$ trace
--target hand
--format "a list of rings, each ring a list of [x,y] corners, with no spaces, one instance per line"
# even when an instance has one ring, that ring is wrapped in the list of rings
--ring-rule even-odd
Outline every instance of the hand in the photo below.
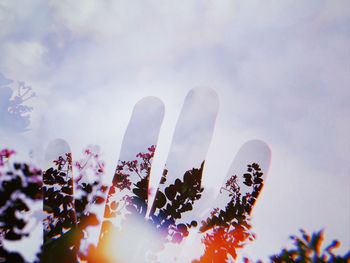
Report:
[[[257,198],[262,189],[270,161],[270,151],[267,145],[260,141],[251,141],[243,145],[233,162],[217,197],[210,207],[205,187],[216,180],[218,175],[209,175],[206,186],[202,177],[205,166],[205,158],[213,132],[218,108],[218,98],[212,90],[195,90],[191,91],[187,96],[177,124],[163,174],[157,177],[151,170],[153,158],[156,153],[157,140],[164,113],[163,104],[157,98],[144,98],[135,107],[129,125],[125,134],[119,159],[112,183],[108,190],[103,220],[98,242],[96,247],[90,246],[85,255],[88,262],[188,262],[192,260],[196,262],[223,262],[236,257],[238,248],[242,248],[246,241],[255,238],[250,231],[250,215]],[[66,191],[66,214],[61,209],[52,219],[63,214],[71,224],[66,225],[68,234],[75,232],[69,245],[60,249],[69,249],[73,257],[78,253],[79,241],[83,231],[80,218],[75,211],[73,200],[73,179],[70,164],[69,145],[62,147],[65,143],[56,141],[56,145],[49,146],[48,153],[49,163],[61,156],[65,163],[59,170],[67,177],[62,181]],[[205,246],[203,255],[185,240],[199,240],[198,244]],[[49,228],[43,235],[56,242],[61,238],[55,239]],[[62,149],[57,151],[58,144]],[[203,213],[207,209],[207,214]]]

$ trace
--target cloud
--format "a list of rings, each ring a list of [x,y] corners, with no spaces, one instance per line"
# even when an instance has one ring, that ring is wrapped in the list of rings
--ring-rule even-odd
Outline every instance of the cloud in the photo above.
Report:
[[[1,65],[6,68],[8,72],[16,72],[16,74],[26,77],[34,76],[39,72],[44,71],[45,67],[44,63],[43,58],[45,54],[45,47],[39,43],[35,41],[14,42],[6,42],[1,46],[0,53],[3,59],[2,60]]]
[[[1,1],[0,12],[2,29],[0,35],[0,71],[11,79],[23,79],[37,91],[38,97],[34,110],[37,129],[27,136],[37,139],[29,140],[41,146],[54,137],[63,137],[71,144],[73,151],[80,151],[83,146],[90,143],[98,143],[105,152],[112,170],[133,105],[144,96],[159,96],[166,106],[165,118],[162,126],[155,163],[161,173],[168,152],[176,120],[187,92],[192,88],[200,86],[215,88],[220,100],[220,110],[207,162],[206,177],[214,173],[224,178],[235,151],[247,140],[257,138],[265,140],[272,149],[272,169],[256,212],[259,235],[266,235],[272,227],[268,225],[272,206],[278,207],[279,214],[286,213],[285,203],[303,216],[294,222],[292,218],[281,222],[276,239],[257,239],[257,257],[273,253],[278,245],[298,226],[309,225],[312,219],[330,228],[329,236],[340,236],[344,243],[349,243],[349,237],[340,234],[345,227],[334,223],[332,217],[321,211],[340,211],[338,216],[344,223],[350,213],[339,200],[348,198],[343,185],[349,185],[348,175],[350,168],[347,161],[349,152],[349,75],[350,10],[348,1],[320,1],[297,2],[291,0],[281,1],[201,1],[191,0],[181,4],[177,1],[60,1],[50,2],[33,0],[27,2],[24,8],[22,1]],[[309,198],[313,204],[323,203],[326,207],[312,210],[305,206],[300,206],[302,197]],[[282,195],[280,186],[289,182],[291,189],[300,189]],[[316,185],[323,191],[315,189],[314,178],[322,178]],[[331,195],[325,195],[326,185],[330,187]],[[276,195],[283,196],[275,201]]]

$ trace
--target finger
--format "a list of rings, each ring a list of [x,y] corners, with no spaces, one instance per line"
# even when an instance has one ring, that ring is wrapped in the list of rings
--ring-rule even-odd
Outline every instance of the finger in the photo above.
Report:
[[[270,149],[264,142],[257,140],[247,142],[243,145],[237,154],[221,187],[213,208],[208,216],[205,217],[201,224],[199,229],[202,234],[201,236],[202,242],[205,246],[205,253],[200,257],[200,262],[213,258],[221,262],[225,261],[229,258],[236,258],[238,249],[244,246],[247,241],[251,240],[255,237],[250,230],[251,226],[250,215],[263,188],[270,163],[271,155]]]
[[[98,248],[105,251],[112,243],[113,247],[104,255],[107,257],[102,260],[124,261],[126,253],[130,257],[133,253],[129,244],[124,241],[131,235],[140,233],[130,233],[127,223],[132,221],[130,216],[136,214],[143,218],[147,210],[149,177],[151,170],[151,166],[158,138],[160,128],[164,114],[164,107],[162,102],[158,99],[154,97],[148,97],[141,100],[135,105],[131,118],[124,136],[119,159],[112,183],[109,189],[105,208],[104,217],[100,234]],[[110,240],[114,234],[118,239]],[[120,231],[123,224],[123,232]],[[117,235],[114,231],[119,231]],[[130,228],[136,228],[135,226]]]
[[[43,209],[47,216],[43,221],[44,239],[42,262],[57,262],[59,254],[60,260],[67,261],[76,260],[76,253],[77,247],[71,248],[75,245],[73,239],[68,241],[67,238],[71,230],[73,230],[76,224],[76,217],[74,205],[73,186],[72,163],[70,147],[63,139],[57,139],[49,143],[45,153],[46,169],[43,175]],[[61,242],[60,240],[65,240],[65,242]]]
[[[222,185],[220,192],[217,197],[216,203],[220,209],[232,199],[230,193],[235,189],[242,195],[248,194],[251,206],[249,213],[250,214],[254,206],[256,201],[260,194],[264,185],[269,168],[271,159],[271,152],[269,146],[261,140],[252,140],[245,143],[240,149],[231,165]],[[225,192],[230,194],[229,195],[223,193]]]
[[[105,174],[105,165],[101,158],[103,155],[100,151],[99,147],[95,145],[88,145],[83,151],[83,156],[79,159],[73,162],[73,168],[75,188],[75,208],[77,220],[77,228],[83,235],[80,243],[79,258],[84,261],[87,256],[89,247],[97,243],[100,223],[98,215],[102,213],[101,208],[104,208],[107,188],[102,181]]]
[[[152,207],[151,205],[149,219],[157,229],[161,232],[164,243],[170,242],[179,243],[182,239],[188,235],[188,229],[197,223],[193,220],[196,216],[193,213],[193,208],[196,202],[201,198],[201,194],[203,190],[201,184],[204,162],[212,136],[218,109],[218,98],[216,93],[210,89],[195,89],[190,91],[186,98],[176,126],[169,154],[166,162],[166,166],[162,177]],[[166,252],[162,255],[158,255],[158,260],[162,261],[162,257],[167,261],[171,256]],[[177,249],[170,249],[174,252]]]

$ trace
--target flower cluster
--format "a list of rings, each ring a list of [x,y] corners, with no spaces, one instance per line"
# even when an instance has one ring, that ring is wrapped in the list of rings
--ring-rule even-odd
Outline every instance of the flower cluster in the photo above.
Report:
[[[113,180],[113,186],[121,191],[125,189],[131,190],[132,182],[131,176],[136,176],[141,180],[149,176],[151,168],[151,163],[154,156],[155,150],[156,148],[154,144],[148,148],[148,152],[140,152],[135,156],[139,159],[128,161],[119,161],[117,166]]]
[[[66,153],[64,157],[59,155],[57,159],[53,161],[54,165],[58,167],[56,168],[59,170],[63,170],[65,166],[66,170],[70,170],[72,166],[72,160],[71,153]]]
[[[237,192],[238,190],[239,192],[239,187],[237,183],[238,181],[238,176],[236,175],[234,175],[230,177],[225,184],[225,188],[222,187],[221,190],[227,190],[231,195]]]
[[[15,154],[15,151],[10,149],[4,148],[6,149],[1,149],[0,152],[0,167],[5,165],[5,163],[9,160],[11,156]]]
[[[118,165],[116,171],[115,176],[115,180],[113,180],[113,183],[117,189],[122,190],[126,189],[131,190],[131,184],[132,184],[130,180],[129,179],[130,174],[121,172],[124,170],[123,165]]]
[[[89,146],[91,147],[89,147],[83,151],[83,158],[75,162],[73,168],[75,168],[78,175],[76,176],[75,177],[75,182],[78,183],[82,180],[84,182],[89,179],[91,179],[89,175],[93,174],[92,175],[92,181],[97,178],[101,177],[104,173],[105,169],[105,164],[104,162],[100,160],[100,154],[98,148],[98,147]]]

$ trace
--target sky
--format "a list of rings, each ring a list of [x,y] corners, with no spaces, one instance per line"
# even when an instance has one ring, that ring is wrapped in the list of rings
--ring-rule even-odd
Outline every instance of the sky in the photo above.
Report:
[[[134,106],[143,97],[156,96],[164,103],[165,113],[160,132],[157,153],[154,162],[154,174],[161,173],[167,158],[178,117],[187,93],[194,88],[210,88],[216,92],[218,99],[218,113],[206,160],[204,180],[208,180],[216,190],[224,178],[238,149],[248,140],[259,139],[270,145],[271,163],[264,190],[253,212],[253,224],[257,239],[242,252],[254,259],[266,258],[287,243],[288,236],[303,228],[313,231],[325,228],[327,240],[340,239],[343,245],[340,252],[350,248],[350,164],[348,160],[350,145],[350,88],[350,4],[347,0],[327,1],[279,1],[191,0],[181,3],[177,1],[124,1],[88,1],[1,0],[0,5],[0,78],[1,104],[6,105],[5,87],[16,89],[19,81],[24,81],[36,94],[24,104],[31,106],[29,131],[14,134],[5,129],[5,114],[1,111],[0,126],[2,130],[0,142],[25,154],[32,150],[38,160],[50,140],[58,137],[67,140],[74,154],[90,143],[100,145],[105,157],[109,171],[113,171],[121,147],[124,134]]]

